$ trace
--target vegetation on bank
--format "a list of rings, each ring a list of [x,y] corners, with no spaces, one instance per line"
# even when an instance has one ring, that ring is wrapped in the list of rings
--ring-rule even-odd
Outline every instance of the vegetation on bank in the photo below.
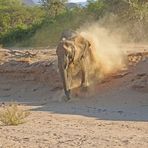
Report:
[[[23,124],[25,122],[25,118],[29,116],[30,114],[30,112],[22,109],[16,104],[14,103],[8,106],[6,106],[1,110],[0,111],[0,122],[3,124],[1,125],[13,126],[11,125],[15,126],[21,124]]]
[[[60,35],[63,30],[68,28],[72,29],[76,29],[85,23],[89,23],[95,21],[99,21],[101,26],[102,25],[112,30],[120,28],[123,28],[127,34],[127,36],[130,36],[130,41],[144,41],[148,40],[148,4],[147,0],[98,0],[92,1],[94,0],[89,0],[88,4],[84,7],[80,6],[74,7],[72,8],[68,7],[64,0],[40,0],[41,5],[33,6],[27,6],[22,3],[21,0],[0,0],[0,44],[4,46],[48,46],[52,47],[56,45]]]

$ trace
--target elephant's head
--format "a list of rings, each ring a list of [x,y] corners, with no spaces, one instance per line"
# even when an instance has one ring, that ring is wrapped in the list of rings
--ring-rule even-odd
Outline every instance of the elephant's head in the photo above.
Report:
[[[70,87],[71,75],[69,69],[70,64],[74,64],[74,63],[82,58],[82,56],[84,56],[86,46],[90,46],[88,40],[87,42],[84,38],[77,34],[73,35],[75,36],[68,36],[68,38],[64,37],[62,37],[60,43],[58,44],[56,52],[58,57],[58,66],[59,70],[63,83],[64,90],[66,95],[69,100],[70,98]]]

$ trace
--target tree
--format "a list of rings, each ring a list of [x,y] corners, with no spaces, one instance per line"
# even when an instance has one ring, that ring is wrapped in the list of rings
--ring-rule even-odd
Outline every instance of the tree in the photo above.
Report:
[[[66,0],[40,0],[40,2],[45,10],[46,10],[47,15],[51,17],[54,17],[61,13],[66,9],[65,4]]]
[[[135,18],[139,20],[140,21],[144,21],[142,20],[146,21],[144,20],[148,19],[148,1],[146,0],[124,0],[129,3],[130,6],[134,13]]]
[[[104,2],[99,0],[88,0],[88,4],[87,9],[88,12],[93,14],[97,20],[98,19],[99,19],[101,15],[102,17],[103,13],[103,12],[106,6]]]
[[[0,42],[3,43],[12,40],[22,39],[26,34],[31,34],[34,29],[33,26],[38,26],[42,21],[45,15],[44,11],[39,7],[30,7],[22,4],[22,0],[0,0]],[[30,29],[31,27],[32,29],[32,30]]]

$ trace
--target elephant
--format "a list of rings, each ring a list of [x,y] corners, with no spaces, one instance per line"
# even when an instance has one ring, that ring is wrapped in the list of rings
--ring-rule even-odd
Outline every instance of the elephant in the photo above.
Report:
[[[87,88],[88,84],[89,86],[88,77],[88,68],[87,70],[88,64],[87,64],[89,56],[93,60],[91,49],[91,45],[90,42],[83,37],[78,33],[74,31],[71,31],[67,30],[69,31],[64,31],[61,36],[61,38],[56,50],[56,52],[58,59],[58,63],[59,73],[60,73],[63,84],[64,91],[67,99],[68,101],[71,97],[70,92],[71,91],[72,73],[72,72],[74,68],[77,72],[75,73],[81,72],[81,86]]]

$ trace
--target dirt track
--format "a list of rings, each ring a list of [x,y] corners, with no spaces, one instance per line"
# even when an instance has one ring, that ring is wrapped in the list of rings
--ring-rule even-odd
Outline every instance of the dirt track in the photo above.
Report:
[[[143,50],[140,54],[129,55],[129,68],[127,71],[123,71],[106,79],[103,83],[95,85],[86,92],[81,91],[78,89],[73,90],[73,99],[68,102],[62,101],[63,94],[61,82],[58,74],[56,60],[55,51],[51,50],[37,51],[38,50],[29,51],[3,50],[1,48],[0,53],[0,100],[1,104],[14,101],[25,105],[25,108],[31,108],[31,114],[27,119],[26,123],[15,127],[13,126],[0,126],[0,147],[4,148],[11,147],[17,148],[18,147],[24,147],[35,148],[39,147],[43,148],[50,147],[54,148],[59,147],[67,148],[72,147],[81,147],[85,148],[96,147],[129,147],[140,148],[138,147],[147,148],[148,146],[148,60],[146,52],[142,54]]]

